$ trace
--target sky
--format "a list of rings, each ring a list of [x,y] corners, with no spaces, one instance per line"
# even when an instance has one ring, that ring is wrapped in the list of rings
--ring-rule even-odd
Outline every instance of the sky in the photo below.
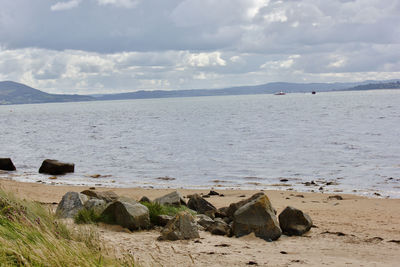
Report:
[[[0,80],[10,80],[23,83],[46,92],[77,94],[113,93],[144,90],[169,90],[223,88],[234,86],[261,84],[271,82],[341,82],[395,79],[400,78],[400,0],[394,0],[174,0],[0,0]]]

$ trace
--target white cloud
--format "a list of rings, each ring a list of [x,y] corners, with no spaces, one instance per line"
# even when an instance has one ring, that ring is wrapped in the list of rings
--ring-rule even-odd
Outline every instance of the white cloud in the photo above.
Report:
[[[51,10],[54,11],[68,10],[77,7],[81,2],[81,0],[69,0],[71,1],[63,2],[58,2],[50,7]]]
[[[97,2],[101,5],[114,5],[118,7],[132,8],[136,6],[140,1],[141,0],[97,0]]]
[[[225,60],[221,58],[221,53],[219,52],[213,52],[211,53],[197,53],[193,54],[191,53],[186,55],[185,61],[189,66],[196,67],[200,67],[219,66],[223,66],[227,65]]]

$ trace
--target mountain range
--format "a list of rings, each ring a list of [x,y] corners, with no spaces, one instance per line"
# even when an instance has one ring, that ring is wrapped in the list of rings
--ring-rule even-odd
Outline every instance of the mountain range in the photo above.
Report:
[[[215,96],[232,95],[271,94],[281,91],[288,93],[305,93],[314,91],[318,92],[337,91],[360,90],[385,89],[400,89],[400,80],[391,80],[389,81],[370,81],[347,83],[294,83],[278,82],[252,86],[244,86],[219,89],[201,89],[164,91],[160,90],[150,91],[141,91],[115,94],[93,95],[82,95],[52,94],[46,93],[23,84],[10,81],[6,81],[0,82],[0,105],[9,104],[25,104],[40,103],[63,102],[93,101],[110,100],[137,99],[158,98],[181,97]]]

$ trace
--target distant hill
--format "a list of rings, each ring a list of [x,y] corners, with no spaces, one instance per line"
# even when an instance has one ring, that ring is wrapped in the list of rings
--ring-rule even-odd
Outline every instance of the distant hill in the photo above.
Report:
[[[0,104],[22,104],[39,103],[62,102],[88,101],[94,100],[94,98],[90,96],[74,95],[50,94],[41,91],[30,87],[23,84],[10,81],[4,81],[0,83]]]
[[[150,91],[141,91],[115,94],[95,95],[71,95],[49,94],[22,84],[10,81],[0,82],[0,104],[18,104],[39,103],[64,102],[93,101],[135,99],[164,98],[179,97],[215,96],[234,95],[271,94],[281,91],[288,93],[306,93],[314,91],[319,92],[361,90],[388,89],[400,89],[400,80],[380,81],[368,81],[353,83],[294,83],[278,82],[252,86],[244,86],[219,89],[206,89],[178,90],[164,91],[160,90]]]
[[[322,92],[345,89],[351,87],[362,84],[363,83],[296,83],[276,82],[274,83],[269,83],[260,85],[235,87],[220,89],[206,89],[184,90],[160,91],[162,90],[150,91],[141,91],[125,93],[115,94],[97,95],[93,97],[99,100],[111,100],[134,99],[159,98],[180,97],[214,96],[231,95],[240,95],[263,94],[272,94],[281,91],[288,93],[296,93],[317,91]]]
[[[343,90],[346,91],[353,91],[368,90],[387,89],[400,89],[400,81],[395,81],[391,82],[373,83],[363,84],[365,85],[359,85],[351,88],[345,89]]]

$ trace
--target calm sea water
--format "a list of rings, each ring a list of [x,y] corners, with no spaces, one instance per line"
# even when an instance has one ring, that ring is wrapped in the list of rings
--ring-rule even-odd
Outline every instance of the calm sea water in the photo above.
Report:
[[[329,181],[334,185],[324,186],[324,190],[350,192],[356,189],[358,194],[371,194],[378,191],[383,196],[400,197],[400,91],[381,91],[320,93],[315,95],[307,94],[289,94],[284,96],[266,95],[210,97],[48,104],[0,106],[0,134],[1,142],[0,157],[11,157],[18,170],[15,174],[0,172],[0,177],[24,181],[41,181],[46,183],[79,184],[130,187],[138,186],[204,188],[208,187],[282,189],[292,188],[302,191],[319,191],[320,186]],[[49,181],[49,176],[36,173],[45,157],[76,163],[76,172]],[[319,186],[306,186],[302,183],[313,180]],[[100,178],[90,178],[94,174],[102,174]],[[168,176],[170,180],[157,179]],[[285,177],[288,182],[280,182]]]

